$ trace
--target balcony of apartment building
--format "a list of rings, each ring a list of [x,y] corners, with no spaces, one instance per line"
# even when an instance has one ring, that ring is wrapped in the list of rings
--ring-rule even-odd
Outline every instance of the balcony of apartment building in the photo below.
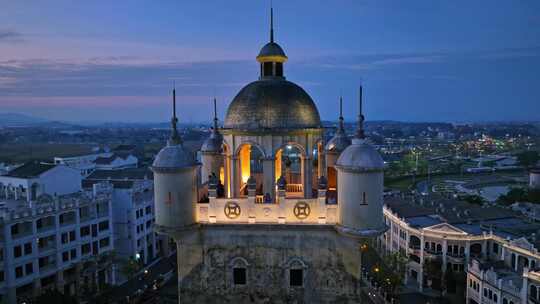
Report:
[[[411,235],[410,235],[408,247],[409,247],[410,251],[416,255],[420,256],[421,244],[421,240],[417,236]]]
[[[101,201],[103,202],[98,202],[95,207],[96,207],[96,213],[98,218],[107,217],[109,217],[109,201]]]
[[[97,213],[94,206],[92,205],[87,205],[80,207],[79,210],[80,223],[84,223],[92,220],[97,218]]]
[[[478,243],[474,243],[470,245],[470,257],[480,259],[484,256],[483,255],[482,244]]]
[[[72,225],[76,223],[76,215],[75,211],[69,211],[59,215],[59,223],[60,227],[64,227],[70,225]]]
[[[17,239],[25,237],[30,236],[33,234],[33,222],[31,221],[24,221],[26,222],[22,222],[16,223],[11,225],[10,229],[12,239]]]
[[[51,215],[46,217],[40,218],[36,220],[36,232],[39,234],[51,231],[55,231],[56,227],[55,217]]]
[[[55,273],[57,269],[56,258],[56,254],[52,254],[47,256],[41,257],[38,260],[38,264],[40,275],[45,275],[49,273]]]
[[[440,257],[442,254],[442,246],[443,245],[432,242],[426,242],[424,249],[424,252],[427,257]]]
[[[448,245],[447,250],[447,257],[449,262],[456,263],[464,263],[465,255],[465,248],[464,246],[456,245]]]
[[[38,251],[39,255],[43,255],[52,251],[56,250],[56,235],[52,235],[40,238],[37,239],[38,247]]]

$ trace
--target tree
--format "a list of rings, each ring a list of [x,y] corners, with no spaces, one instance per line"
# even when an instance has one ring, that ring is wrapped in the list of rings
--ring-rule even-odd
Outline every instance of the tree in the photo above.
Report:
[[[518,162],[523,166],[527,168],[531,167],[537,164],[540,159],[540,155],[538,151],[524,151],[526,152],[519,153],[517,156]]]
[[[500,195],[498,199],[500,202],[506,205],[509,205],[519,201],[523,202],[528,201],[528,195],[526,190],[522,188],[513,188],[508,191],[506,195]]]
[[[137,272],[141,269],[141,265],[133,258],[131,257],[122,261],[121,270],[122,274],[126,276],[129,279],[133,278]]]

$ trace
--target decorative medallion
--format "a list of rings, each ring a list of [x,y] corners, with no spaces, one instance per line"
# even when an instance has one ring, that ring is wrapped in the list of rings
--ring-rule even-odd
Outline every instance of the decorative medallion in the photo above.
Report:
[[[264,215],[265,217],[269,217],[271,213],[271,209],[269,208],[265,208],[263,209]]]
[[[241,209],[239,205],[235,202],[227,202],[224,208],[224,212],[226,217],[230,219],[234,219],[240,216],[241,212]]]
[[[302,220],[307,218],[310,214],[311,210],[310,211],[310,207],[307,203],[303,202],[297,202],[294,207],[293,212],[296,218]]]

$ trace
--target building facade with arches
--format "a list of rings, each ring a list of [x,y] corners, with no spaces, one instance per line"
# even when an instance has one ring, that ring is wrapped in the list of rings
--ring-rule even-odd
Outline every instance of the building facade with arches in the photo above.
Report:
[[[361,110],[361,90],[357,133],[353,140],[333,139],[340,149],[327,149],[322,122],[315,102],[302,87],[286,79],[285,64],[288,59],[280,45],[275,42],[271,25],[270,41],[264,45],[256,58],[260,68],[259,78],[243,87],[230,103],[220,128],[214,100],[214,121],[211,135],[203,144],[200,151],[202,163],[197,163],[191,153],[186,150],[176,128],[176,104],[173,91],[173,113],[171,139],[155,158],[153,165],[155,198],[156,232],[172,236],[177,243],[180,303],[245,303],[258,302],[275,303],[288,302],[307,303],[362,302],[361,281],[361,246],[369,243],[386,230],[382,216],[383,174],[384,164],[381,157],[365,138]],[[332,154],[333,188],[328,187],[326,155],[329,150]],[[346,137],[341,123],[338,136]]]

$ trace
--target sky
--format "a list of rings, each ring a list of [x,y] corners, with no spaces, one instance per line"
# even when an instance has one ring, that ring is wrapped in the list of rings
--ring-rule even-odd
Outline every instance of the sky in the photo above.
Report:
[[[259,69],[255,58],[259,50],[269,39],[269,0],[143,1],[0,0],[0,112],[17,112],[54,120],[85,121],[159,122],[169,120],[172,84],[176,84],[179,120],[186,122],[209,122],[212,117],[212,98],[217,97],[219,117],[222,121],[228,105],[242,87],[258,78]],[[323,120],[336,120],[339,96],[344,96],[345,120],[355,120],[359,83],[364,85],[364,107],[366,120],[431,121],[447,122],[540,120],[540,1],[534,0],[410,0],[406,1],[368,0],[296,1],[274,0],[275,37],[290,59],[285,66],[285,77],[305,88],[317,105]]]

